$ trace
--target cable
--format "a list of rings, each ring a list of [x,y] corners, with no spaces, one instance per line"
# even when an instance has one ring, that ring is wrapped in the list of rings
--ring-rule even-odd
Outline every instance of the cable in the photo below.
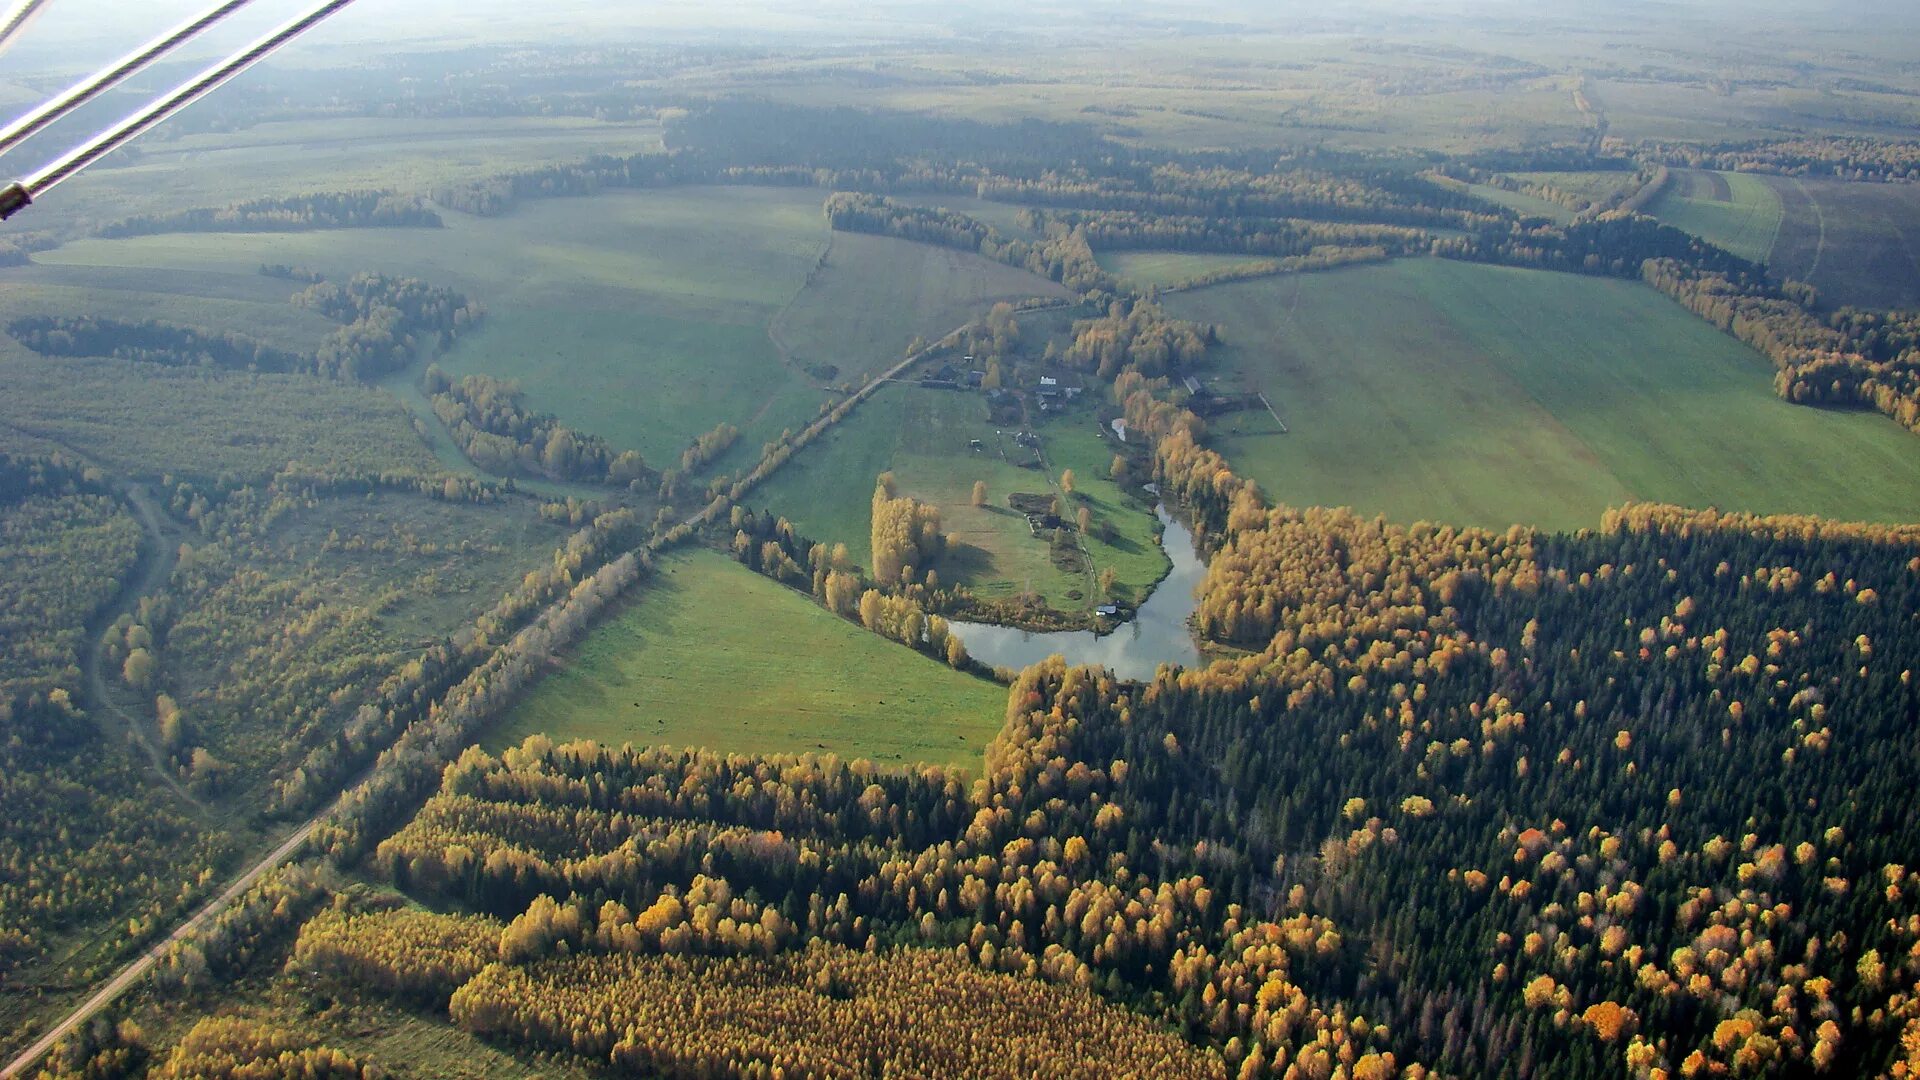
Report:
[[[5,52],[39,9],[46,5],[51,0],[18,0],[0,21],[0,53]]]
[[[328,0],[213,66],[34,173],[0,191],[0,219],[8,218],[48,191],[188,107],[354,1],[350,0]]]
[[[249,4],[253,0],[225,0],[196,17],[188,20],[124,56],[109,67],[81,81],[0,131],[0,154],[4,154],[26,139],[144,69],[169,52],[200,34],[229,15]],[[27,0],[28,3],[43,3],[47,0]]]

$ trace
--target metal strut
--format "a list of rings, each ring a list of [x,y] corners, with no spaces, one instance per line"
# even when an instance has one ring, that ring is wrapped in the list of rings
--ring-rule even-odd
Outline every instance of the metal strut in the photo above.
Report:
[[[18,0],[0,20],[0,54],[6,51],[38,11],[51,0]]]
[[[5,153],[36,133],[146,68],[171,51],[195,37],[253,0],[225,0],[127,54],[107,68],[77,83],[0,131],[0,155]]]
[[[0,219],[7,219],[61,183],[193,104],[353,2],[349,0],[327,0],[202,72],[53,161],[0,192]]]

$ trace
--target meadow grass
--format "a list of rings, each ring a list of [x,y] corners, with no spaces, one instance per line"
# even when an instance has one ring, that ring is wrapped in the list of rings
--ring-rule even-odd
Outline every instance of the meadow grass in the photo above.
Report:
[[[1006,691],[992,682],[959,672],[842,620],[807,598],[708,550],[668,557],[635,591],[634,598],[561,658],[561,667],[532,689],[485,740],[491,748],[513,745],[538,732],[559,739],[592,738],[608,744],[659,744],[746,753],[830,752],[883,764],[941,763],[976,767],[986,744],[1002,726]]]
[[[1760,264],[1768,261],[1781,228],[1783,213],[1781,198],[1765,178],[1749,174],[1684,172],[1647,208],[1651,214],[1667,224],[1694,235],[1738,256]],[[1721,192],[1713,178],[1717,175],[1725,181],[1727,191]]]
[[[1255,256],[1169,251],[1124,251],[1097,254],[1097,261],[1102,268],[1113,274],[1135,289],[1143,290],[1154,287],[1169,288],[1185,286],[1209,274],[1274,260]]]
[[[841,232],[833,236],[829,253],[805,287],[771,323],[770,336],[788,360],[832,382],[856,381],[897,364],[914,338],[933,342],[1000,302],[1016,302],[1036,297],[1063,299],[1069,295],[1062,286],[1034,274],[969,253],[886,237]]]
[[[830,235],[816,190],[739,187],[687,187],[531,201],[498,218],[448,213],[446,229],[360,229],[281,234],[175,234],[78,242],[44,254],[23,275],[146,281],[168,274],[186,274],[204,291],[258,293],[262,262],[304,266],[341,279],[363,269],[410,275],[458,289],[488,308],[487,321],[439,361],[454,374],[481,373],[519,381],[531,407],[670,467],[693,438],[725,421],[742,429],[740,445],[716,466],[730,470],[753,460],[764,443],[810,420],[830,396],[803,365],[831,365],[854,380],[899,358],[914,336],[941,336],[998,301],[1062,295],[1058,285],[975,256],[893,239]],[[197,300],[191,309],[212,326],[242,330],[286,321],[278,311],[216,310]]]
[[[104,358],[46,358],[5,340],[0,345],[0,450],[42,451],[51,444],[131,476],[262,478],[295,463],[331,472],[429,474],[441,471],[398,402],[376,389],[306,376],[203,371]]]
[[[1507,190],[1492,185],[1474,184],[1465,187],[1475,196],[1525,216],[1543,218],[1562,224],[1571,222],[1576,215],[1572,209],[1527,193]]]
[[[1920,441],[1877,414],[1835,412],[1788,404],[1774,396],[1764,359],[1638,283],[1433,260],[1405,260],[1388,265],[1214,287],[1170,299],[1173,314],[1218,323],[1225,341],[1212,363],[1221,388],[1266,391],[1289,429],[1283,436],[1263,409],[1215,420],[1210,440],[1274,499],[1298,505],[1347,505],[1404,521],[1423,519],[1501,528],[1516,522],[1567,530],[1597,525],[1605,508],[1630,500],[1881,521],[1920,521]]]
[[[482,180],[510,171],[604,154],[627,155],[661,148],[661,131],[653,122],[607,123],[572,117],[486,117],[410,118],[340,117],[264,123],[234,131],[165,138],[165,129],[142,141],[137,159],[109,159],[109,166],[88,171],[64,186],[63,197],[35,207],[35,228],[84,229],[137,215],[328,191],[392,189],[407,194],[427,194],[434,186]]]
[[[857,563],[869,558],[871,496],[877,474],[891,470],[901,492],[940,507],[943,527],[957,542],[934,568],[944,584],[963,584],[982,597],[1005,597],[1032,590],[1059,611],[1087,610],[1101,602],[1096,583],[1101,570],[1114,568],[1119,599],[1141,599],[1167,570],[1168,562],[1156,543],[1153,509],[1132,497],[1110,478],[1112,450],[1090,409],[1040,425],[1041,455],[1015,443],[1015,430],[992,424],[982,394],[901,385],[887,388],[787,464],[749,500],[791,520],[802,533],[818,541],[845,542]],[[1007,506],[1012,493],[1058,495],[1061,471],[1074,469],[1078,492],[1098,521],[1112,525],[1112,540],[1085,537],[1090,566],[1065,567],[1056,561],[1047,540],[1035,538],[1024,516]],[[987,506],[974,507],[971,493],[977,480],[987,484]]]

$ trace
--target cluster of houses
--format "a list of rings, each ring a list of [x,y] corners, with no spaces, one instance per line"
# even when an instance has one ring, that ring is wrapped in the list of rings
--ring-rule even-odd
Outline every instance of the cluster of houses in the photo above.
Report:
[[[917,380],[922,388],[953,390],[985,390],[994,407],[1011,406],[1021,398],[1021,392],[1005,388],[985,389],[986,371],[960,367],[948,362]],[[1061,385],[1059,378],[1043,375],[1030,396],[1033,404],[1042,414],[1057,414],[1084,392],[1083,386]],[[973,357],[965,357],[968,363]]]
[[[922,387],[933,389],[980,389],[983,385],[986,372],[978,370],[963,371],[947,363],[937,370],[922,377],[919,382]]]

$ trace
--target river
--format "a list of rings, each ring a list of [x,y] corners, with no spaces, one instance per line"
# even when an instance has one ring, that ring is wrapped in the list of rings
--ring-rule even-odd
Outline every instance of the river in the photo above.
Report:
[[[956,622],[951,627],[974,658],[990,666],[1022,669],[1059,653],[1071,664],[1105,666],[1124,679],[1150,680],[1162,663],[1197,668],[1202,660],[1188,622],[1197,605],[1196,591],[1207,573],[1189,530],[1162,507],[1155,510],[1163,526],[1162,546],[1172,561],[1172,570],[1138,610],[1135,618],[1106,636],[1087,631],[1039,633],[1006,626]]]

